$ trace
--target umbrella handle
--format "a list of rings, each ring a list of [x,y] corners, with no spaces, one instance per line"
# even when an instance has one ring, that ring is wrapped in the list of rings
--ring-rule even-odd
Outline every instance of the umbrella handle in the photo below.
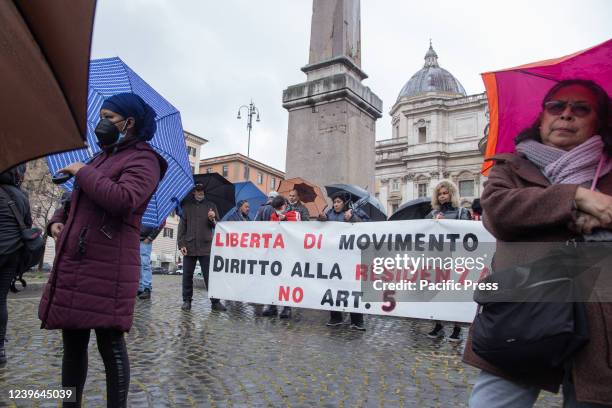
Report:
[[[52,180],[53,184],[62,184],[66,182],[71,179],[73,175],[69,173],[58,173],[53,176],[51,180]]]

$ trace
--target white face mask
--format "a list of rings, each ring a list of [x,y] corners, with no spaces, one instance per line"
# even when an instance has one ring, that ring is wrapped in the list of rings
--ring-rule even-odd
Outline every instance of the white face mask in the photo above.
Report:
[[[283,213],[283,211],[275,210],[276,214],[278,215],[282,215]]]

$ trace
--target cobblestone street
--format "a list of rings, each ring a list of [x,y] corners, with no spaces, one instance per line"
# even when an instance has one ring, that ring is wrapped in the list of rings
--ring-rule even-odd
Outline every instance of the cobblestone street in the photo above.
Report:
[[[460,359],[464,343],[454,344],[444,340],[432,340],[424,336],[432,325],[428,322],[399,318],[366,316],[367,332],[351,331],[348,326],[325,327],[328,314],[322,311],[296,310],[292,319],[255,317],[253,306],[228,301],[228,312],[212,312],[204,290],[196,289],[192,312],[181,312],[180,276],[156,276],[152,300],[138,300],[134,326],[127,339],[131,366],[130,407],[461,407],[466,405],[477,370],[463,364]],[[9,399],[8,390],[21,388],[40,389],[60,386],[61,354],[60,332],[40,330],[36,314],[40,292],[29,291],[9,298],[8,364],[0,370],[0,406],[59,406],[57,401],[18,401]],[[92,335],[90,346],[89,373],[85,390],[84,407],[105,407],[105,380],[103,366]],[[537,407],[560,406],[560,397],[543,392]]]

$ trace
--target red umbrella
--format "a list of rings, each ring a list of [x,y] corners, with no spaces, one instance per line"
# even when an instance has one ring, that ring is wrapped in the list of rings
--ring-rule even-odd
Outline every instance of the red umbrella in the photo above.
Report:
[[[559,58],[536,62],[516,67],[482,74],[488,99],[490,120],[485,159],[501,152],[514,152],[514,138],[521,130],[530,126],[535,120],[541,109],[541,102],[548,90],[557,82],[567,79],[588,79],[594,81],[605,89],[612,96],[612,39],[594,47]],[[482,172],[486,174],[492,163],[484,162]]]
[[[0,172],[22,162],[52,153],[85,147],[88,73],[93,22],[96,0],[15,0],[0,1],[0,90],[0,130]]]

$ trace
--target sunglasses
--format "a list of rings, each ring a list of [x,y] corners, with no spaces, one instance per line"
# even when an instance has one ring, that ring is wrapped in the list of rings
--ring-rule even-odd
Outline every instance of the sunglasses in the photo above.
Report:
[[[553,100],[544,103],[544,108],[546,112],[554,116],[561,115],[569,104],[572,114],[577,117],[584,117],[591,113],[592,109],[587,103],[581,102],[572,103],[572,102],[557,100]]]

